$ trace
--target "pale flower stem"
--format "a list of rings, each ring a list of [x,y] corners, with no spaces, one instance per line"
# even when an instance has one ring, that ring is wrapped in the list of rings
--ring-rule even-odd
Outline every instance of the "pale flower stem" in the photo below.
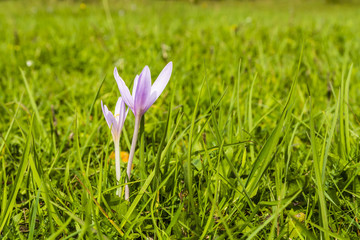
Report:
[[[120,153],[119,140],[114,140],[115,152],[115,165],[116,175],[117,185],[119,185],[120,184],[121,174],[120,155]],[[116,192],[116,193],[120,198],[121,196],[121,187],[119,187]]]
[[[125,181],[127,184],[128,180],[130,180],[132,164],[134,155],[135,153],[136,146],[138,135],[141,117],[142,116],[136,116],[135,119],[135,125],[134,130],[131,147],[130,151],[129,158],[127,166],[127,177]],[[129,192],[129,187],[126,183],[125,188],[125,200],[129,201],[130,191]]]

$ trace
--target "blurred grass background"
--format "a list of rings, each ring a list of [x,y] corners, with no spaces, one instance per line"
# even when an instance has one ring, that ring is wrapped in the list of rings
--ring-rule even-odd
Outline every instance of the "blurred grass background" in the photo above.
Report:
[[[327,1],[201,1],[194,3],[186,1],[104,1],[0,1],[0,103],[1,197],[2,237],[11,239],[56,237],[66,239],[72,236],[101,238],[101,233],[113,240],[119,233],[91,200],[96,198],[114,221],[122,227],[128,238],[197,238],[208,236],[214,238],[261,238],[275,234],[279,239],[304,236],[308,239],[337,234],[345,239],[358,237],[358,200],[359,192],[358,165],[359,103],[360,4],[349,1],[341,4]],[[146,174],[152,173],[163,134],[169,141],[171,131],[179,124],[161,165],[162,173],[160,179],[167,187],[146,189],[148,196],[135,205],[136,214],[123,202],[115,201],[115,191],[101,192],[114,186],[114,168],[107,161],[112,150],[109,133],[100,108],[100,99],[112,109],[119,94],[112,72],[115,65],[128,86],[145,65],[150,65],[153,81],[168,61],[174,62],[173,75],[163,94],[146,115]],[[256,188],[250,202],[244,200],[242,184],[246,185],[252,175],[261,151],[279,122],[282,111],[294,111],[283,123],[285,131],[268,154],[270,160],[263,173],[256,176]],[[316,144],[322,156],[329,154],[325,186],[329,226],[323,231],[308,222],[323,226],[315,177],[316,168],[310,155]],[[192,201],[188,194],[185,158],[190,150],[191,155],[196,213],[189,211]],[[121,143],[121,149],[128,152],[134,118],[129,113]],[[285,104],[295,77],[300,56],[299,78],[293,94],[297,98],[289,106]],[[275,200],[286,199],[300,188],[301,194],[289,205],[274,207]],[[23,169],[24,179],[16,180],[22,165],[32,158],[36,167]],[[75,179],[75,175],[82,179],[95,197],[90,196]],[[274,213],[278,214],[282,215],[269,225],[261,225]],[[189,145],[188,133],[193,123],[195,141]],[[293,224],[290,216],[305,214],[305,219]],[[134,167],[134,181],[144,181],[139,170]],[[333,137],[327,138],[334,120],[338,118]],[[134,198],[143,185],[135,182]],[[351,83],[347,93],[345,81],[349,72]],[[253,208],[260,202],[273,202],[258,208]],[[309,92],[312,96],[313,107],[310,115]],[[316,141],[311,141],[310,130],[315,132]],[[343,92],[343,100],[338,99],[340,87]],[[166,173],[174,168],[170,181]],[[44,195],[36,195],[44,188],[48,189]],[[329,140],[332,144],[330,150],[324,147]],[[229,158],[235,166],[221,168],[228,165]],[[150,207],[148,198],[158,204]],[[206,155],[206,147],[215,149]],[[131,214],[130,222],[121,223]],[[316,125],[311,127],[311,113]],[[196,112],[196,101],[200,93],[199,104]],[[342,122],[341,113],[349,117]],[[86,173],[82,172],[80,160],[84,165]],[[197,121],[191,123],[194,112]],[[26,141],[31,142],[27,153]],[[228,147],[220,152],[221,144]],[[246,144],[227,145],[245,141]],[[213,197],[219,202],[215,208]],[[8,216],[4,209],[12,209]],[[64,229],[56,233],[63,223]],[[56,208],[48,210],[51,203]]]
[[[107,17],[103,4],[94,2],[87,3],[75,2],[48,2],[2,2],[1,21],[1,43],[2,101],[8,102],[16,98],[20,92],[11,90],[19,87],[22,83],[19,67],[23,69],[28,77],[35,94],[35,98],[41,102],[38,106],[44,111],[49,111],[52,104],[61,113],[72,112],[79,106],[89,106],[96,89],[88,91],[97,85],[105,75],[109,75],[102,91],[106,93],[117,88],[111,78],[111,73],[114,65],[118,67],[123,78],[129,81],[147,63],[154,73],[158,73],[164,64],[171,60],[176,62],[174,76],[181,86],[186,81],[191,93],[196,93],[191,89],[197,89],[206,69],[215,94],[221,95],[222,90],[237,76],[237,68],[240,57],[245,74],[251,75],[258,73],[263,86],[272,82],[272,93],[277,97],[283,97],[287,90],[284,85],[289,86],[293,68],[299,56],[299,50],[303,42],[305,43],[304,65],[310,66],[306,73],[308,78],[303,81],[311,87],[317,86],[324,91],[315,92],[325,96],[329,82],[339,85],[339,78],[343,64],[358,61],[359,39],[356,28],[359,24],[359,5],[335,5],[318,2],[296,1],[292,3],[280,2],[202,2],[196,5],[185,2],[112,2],[108,4],[112,15]],[[191,101],[188,96],[177,94],[177,103]],[[168,90],[171,91],[173,85],[169,85]],[[40,101],[44,97],[50,101]]]

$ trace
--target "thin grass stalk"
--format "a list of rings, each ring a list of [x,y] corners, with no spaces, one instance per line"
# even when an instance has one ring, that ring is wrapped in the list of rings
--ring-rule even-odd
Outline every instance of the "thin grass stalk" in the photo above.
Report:
[[[323,234],[322,234],[325,240],[329,240],[328,228],[329,230],[328,224],[327,211],[325,198],[324,191],[324,185],[322,179],[320,162],[318,156],[317,146],[315,133],[315,129],[313,115],[312,104],[311,95],[310,97],[310,130],[311,142],[311,146],[313,157],[314,167],[315,177],[317,188],[317,193],[319,198],[322,227],[324,228]]]

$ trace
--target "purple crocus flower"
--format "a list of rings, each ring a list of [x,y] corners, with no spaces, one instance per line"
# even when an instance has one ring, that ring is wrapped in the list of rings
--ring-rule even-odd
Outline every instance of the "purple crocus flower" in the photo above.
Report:
[[[126,104],[134,113],[135,117],[139,116],[141,117],[151,106],[155,102],[162,92],[166,86],[171,76],[172,70],[172,62],[169,62],[164,68],[161,72],[156,80],[152,86],[151,83],[151,76],[149,67],[145,66],[140,75],[136,75],[133,86],[132,95],[131,95],[129,90],[122,78],[118,74],[116,67],[114,69],[114,76],[118,85],[119,90],[123,99]]]
[[[101,105],[104,116],[106,121],[108,125],[111,130],[112,135],[115,148],[115,166],[117,183],[120,184],[119,183],[121,176],[120,155],[120,151],[119,142],[122,129],[128,112],[126,108],[125,104],[121,97],[119,97],[115,108],[115,112],[114,114],[108,110],[107,106],[102,104],[104,103],[101,100]],[[120,198],[121,194],[121,190],[119,187],[117,190],[117,194]]]
[[[127,177],[126,181],[130,180],[132,163],[135,151],[139,128],[141,119],[144,114],[153,104],[164,90],[171,76],[172,70],[172,62],[169,62],[164,68],[159,75],[155,82],[151,86],[151,75],[149,67],[145,66],[141,73],[135,77],[131,96],[129,89],[123,80],[119,75],[115,66],[114,71],[114,76],[118,85],[119,90],[123,99],[127,106],[131,109],[135,116],[135,124],[133,137],[130,152],[129,159],[127,167]],[[129,201],[129,189],[128,185],[125,185],[125,199]]]

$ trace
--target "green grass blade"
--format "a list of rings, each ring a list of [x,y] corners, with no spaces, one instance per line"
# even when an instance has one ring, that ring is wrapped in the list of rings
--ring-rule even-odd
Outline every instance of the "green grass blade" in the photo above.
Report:
[[[39,201],[41,188],[39,188],[37,192],[35,200],[33,204],[32,212],[30,222],[30,229],[28,239],[31,240],[33,239],[35,229],[36,221],[37,210],[39,205]]]
[[[186,181],[189,193],[190,208],[193,213],[197,212],[195,211],[195,205],[193,197],[193,191],[192,180],[193,176],[191,159],[192,145],[193,137],[194,133],[195,121],[198,107],[203,87],[204,87],[205,82],[205,78],[204,78],[198,95],[197,98],[192,117],[191,125],[189,133],[189,147],[187,155],[186,176]]]
[[[310,127],[311,145],[314,167],[315,176],[317,188],[317,194],[319,199],[320,205],[320,210],[323,228],[327,231],[323,231],[325,240],[329,239],[328,229],[328,225],[327,210],[325,197],[324,192],[324,184],[323,184],[321,172],[322,168],[320,165],[317,148],[318,150],[315,134],[315,129],[313,117],[312,106],[311,95],[310,98]]]
[[[29,132],[26,141],[25,149],[20,162],[19,165],[12,191],[9,200],[7,201],[8,203],[5,209],[2,213],[0,221],[0,231],[1,233],[3,229],[11,214],[13,209],[15,206],[16,197],[24,180],[24,175],[26,170],[28,166],[32,140],[33,117],[32,116],[29,128]]]
[[[250,240],[256,237],[259,232],[270,223],[275,219],[273,218],[277,218],[280,213],[302,192],[303,191],[299,190],[285,203],[279,208],[278,208],[276,212],[272,215],[262,224],[255,229],[252,230],[250,235],[245,239]]]
[[[30,100],[31,105],[33,109],[38,123],[40,127],[40,133],[42,137],[46,137],[47,134],[43,123],[37,106],[35,102],[34,96],[33,95],[32,90],[31,90],[26,77],[24,71],[20,68],[21,75],[25,85],[26,89],[27,92]]]
[[[150,184],[155,175],[155,171],[152,171],[152,172],[148,177],[141,188],[136,197],[130,206],[127,212],[124,217],[124,219],[121,223],[120,226],[120,228],[123,228],[127,221],[130,217],[133,212],[144,194],[146,190]]]
[[[89,110],[88,117],[89,120],[91,115],[91,114],[93,110],[93,108],[97,99],[103,84],[105,82],[106,78],[106,75],[101,82],[99,87],[98,88],[93,100]]]
[[[252,105],[253,91],[255,82],[257,77],[257,73],[256,73],[252,81],[249,94],[248,101],[248,112],[247,116],[248,126],[249,132],[251,132],[253,128],[253,119],[252,114],[253,116],[252,109]],[[255,160],[254,151],[254,146],[252,145],[250,145],[250,155],[252,164]]]
[[[70,223],[72,219],[71,215],[58,230],[47,238],[47,240],[53,240],[57,239],[59,235],[63,233],[64,231]]]
[[[250,196],[256,187],[262,176],[269,165],[272,158],[271,157],[278,143],[280,137],[283,130],[283,127],[287,122],[292,110],[293,104],[293,99],[296,83],[296,81],[294,81],[289,94],[288,97],[287,103],[286,103],[279,121],[277,125],[273,131],[271,135],[267,140],[253,164],[253,167],[245,185],[248,193]]]
[[[321,173],[322,177],[322,184],[325,184],[325,180],[326,166],[330,149],[333,137],[336,127],[336,123],[337,123],[340,106],[340,95],[339,93],[338,99],[336,103],[335,111],[333,117],[333,119],[328,137],[326,140],[326,145],[322,160],[322,169]]]
[[[350,81],[353,65],[351,65],[349,70],[347,78],[345,83],[344,95],[344,120],[345,130],[344,128],[345,133],[346,147],[347,153],[349,154],[351,149],[350,144],[350,132],[349,127],[350,123],[349,114],[349,91]]]

